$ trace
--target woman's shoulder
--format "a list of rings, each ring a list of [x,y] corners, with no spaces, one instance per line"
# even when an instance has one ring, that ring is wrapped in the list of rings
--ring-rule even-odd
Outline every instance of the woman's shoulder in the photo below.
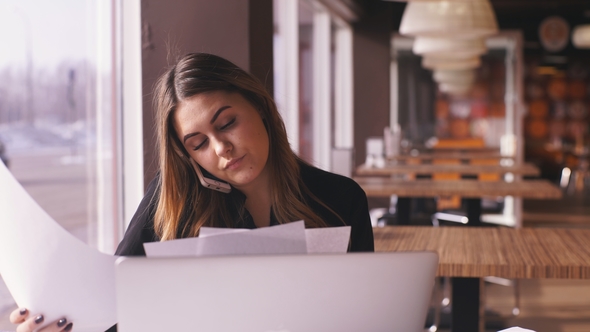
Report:
[[[348,177],[326,171],[305,163],[301,163],[300,168],[300,172],[302,180],[308,188],[310,190],[319,198],[324,201],[330,201],[336,199],[367,199],[364,190],[352,179]]]
[[[301,176],[305,185],[314,196],[332,210],[328,211],[322,206],[310,201],[310,206],[314,207],[316,211],[321,215],[328,226],[342,226],[342,224],[351,226],[351,234],[349,251],[374,251],[374,243],[368,208],[367,196],[364,191],[355,181],[348,177],[328,172],[309,165],[301,164]]]
[[[122,241],[120,242],[115,255],[126,256],[141,256],[146,255],[142,243],[157,241],[158,239],[154,229],[154,219],[155,211],[158,199],[160,174],[158,173],[154,179],[149,184],[145,194],[129,224]]]

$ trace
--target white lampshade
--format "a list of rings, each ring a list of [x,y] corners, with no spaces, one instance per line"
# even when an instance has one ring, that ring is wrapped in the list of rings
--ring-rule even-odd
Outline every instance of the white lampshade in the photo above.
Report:
[[[433,76],[434,80],[438,83],[463,84],[472,84],[475,82],[476,72],[472,69],[465,70],[435,70]]]
[[[413,53],[420,55],[442,55],[450,57],[460,57],[464,58],[482,55],[487,52],[487,47],[483,38],[469,39],[459,39],[443,37],[435,37],[417,36],[414,41],[413,48]]]
[[[481,61],[479,57],[465,58],[446,58],[425,56],[422,60],[422,66],[427,69],[436,70],[460,70],[473,69],[478,67],[481,65]]]
[[[492,7],[488,0],[472,0],[470,1],[422,1],[408,2],[403,15],[399,30],[400,34],[415,36],[448,37],[459,39],[479,38],[492,35],[498,32],[498,27]]]
[[[462,96],[466,95],[471,91],[472,85],[458,85],[446,83],[441,83],[443,84],[439,84],[439,89],[441,92],[456,96]]]
[[[590,48],[590,25],[581,25],[575,27],[572,34],[572,42],[575,47],[580,48]]]

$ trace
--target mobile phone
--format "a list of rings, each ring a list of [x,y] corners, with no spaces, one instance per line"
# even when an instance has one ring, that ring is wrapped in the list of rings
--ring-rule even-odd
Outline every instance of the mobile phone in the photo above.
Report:
[[[216,177],[208,172],[194,161],[192,158],[191,162],[200,182],[203,186],[207,188],[225,193],[231,193],[231,188],[230,184]]]

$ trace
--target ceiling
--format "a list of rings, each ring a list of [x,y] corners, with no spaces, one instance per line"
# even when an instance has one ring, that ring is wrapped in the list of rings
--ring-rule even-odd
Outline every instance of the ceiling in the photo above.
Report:
[[[501,30],[518,30],[522,31],[525,41],[525,53],[534,55],[536,53],[542,55],[546,53],[542,48],[539,42],[538,32],[541,22],[549,16],[560,16],[566,20],[569,24],[571,29],[580,24],[590,24],[590,0],[490,0],[495,12],[499,26]],[[406,5],[402,0],[387,1],[379,0],[357,0],[359,4],[363,4],[366,11],[382,10],[382,6],[378,6],[377,2],[383,3],[387,2],[393,9],[393,29],[397,30]],[[571,44],[556,55],[574,55],[586,56],[590,55],[590,50],[583,50],[575,49]]]
[[[543,55],[549,54],[573,56],[588,56],[588,50],[584,50],[576,49],[570,42],[566,48],[559,52],[553,53],[545,51],[541,46],[539,40],[539,27],[542,21],[551,16],[559,16],[565,19],[569,23],[570,31],[578,25],[583,24],[590,24],[590,0],[491,0],[498,22],[500,29],[507,29],[522,30],[525,41],[525,53]]]
[[[513,12],[523,10],[522,14],[526,14],[526,10],[553,10],[557,9],[569,12],[580,11],[586,9],[590,9],[590,1],[586,0],[491,0],[493,7],[498,11]]]

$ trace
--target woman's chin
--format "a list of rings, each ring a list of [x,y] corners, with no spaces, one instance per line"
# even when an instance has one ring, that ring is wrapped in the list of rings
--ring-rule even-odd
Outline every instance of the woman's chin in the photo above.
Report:
[[[247,179],[242,179],[236,180],[232,179],[231,183],[230,181],[231,186],[236,188],[237,189],[243,188],[248,186],[252,181]]]
[[[234,187],[237,189],[243,188],[247,188],[248,187],[256,182],[257,177],[253,176],[241,176],[230,179],[229,183]]]

